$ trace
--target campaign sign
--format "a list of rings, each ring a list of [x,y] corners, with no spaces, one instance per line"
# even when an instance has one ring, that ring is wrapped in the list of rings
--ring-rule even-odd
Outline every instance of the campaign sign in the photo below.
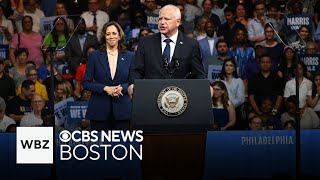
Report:
[[[9,59],[9,45],[0,45],[0,57],[4,59],[5,60]]]
[[[68,102],[67,103],[67,120],[65,124],[65,128],[70,130],[74,130],[75,128],[79,127],[81,122],[85,119],[86,111],[87,111],[88,103],[87,101],[70,101]]]
[[[320,72],[320,67],[319,62],[320,58],[320,54],[302,54],[304,55],[300,55],[300,60],[307,66],[307,70],[312,73],[316,73]]]
[[[222,65],[208,65],[208,78],[210,82],[211,83],[212,83],[218,79],[222,69]]]
[[[60,102],[55,104],[54,107],[55,113],[54,111],[55,117],[56,117],[58,121],[58,125],[61,125],[65,123],[67,119],[67,102],[71,101],[75,101],[74,100],[71,96],[70,98],[68,98]]]
[[[50,17],[44,17],[40,19],[40,31],[41,35],[45,36],[47,34],[51,31],[54,26],[54,20],[58,17],[60,17],[58,16],[52,16]],[[61,17],[65,18],[66,20],[66,16],[60,16]]]
[[[286,17],[288,18],[284,18],[285,23],[284,24],[284,25],[288,31],[286,32],[293,33],[294,33],[299,30],[299,28],[303,25],[304,25],[308,26],[311,31],[313,29],[312,26],[313,23],[312,16],[305,14],[295,15],[291,14]]]

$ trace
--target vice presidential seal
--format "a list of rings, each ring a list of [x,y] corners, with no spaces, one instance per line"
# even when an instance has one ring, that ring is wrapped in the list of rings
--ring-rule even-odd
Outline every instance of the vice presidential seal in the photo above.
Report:
[[[181,88],[173,86],[169,86],[171,87],[167,87],[161,91],[159,95],[157,100],[157,104],[159,109],[164,115],[172,117],[175,117],[180,115],[186,110],[188,103],[187,95],[186,94]]]

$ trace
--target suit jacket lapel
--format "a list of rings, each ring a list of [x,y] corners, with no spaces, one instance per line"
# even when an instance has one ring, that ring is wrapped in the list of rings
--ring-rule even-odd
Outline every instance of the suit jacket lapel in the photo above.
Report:
[[[91,37],[87,34],[86,38],[84,43],[82,52],[85,53],[85,49],[86,50],[90,41],[90,39]],[[83,55],[87,56],[85,54]]]
[[[113,80],[115,80],[120,76],[122,72],[122,68],[124,65],[126,60],[125,55],[125,53],[121,52],[118,53],[117,65],[115,75]]]
[[[106,52],[100,52],[99,56],[98,58],[102,65],[103,69],[104,69],[106,74],[107,74],[108,78],[112,79],[111,78],[111,75],[109,65],[107,54]]]
[[[74,36],[75,40],[74,42],[76,43],[74,44],[76,49],[79,49],[80,53],[81,51],[81,47],[79,37],[76,33],[76,36]]]
[[[208,38],[206,36],[205,47],[206,45],[205,49],[208,51],[208,55],[211,56],[212,56],[213,53],[211,51]]]
[[[174,52],[172,60],[174,58],[178,58],[181,53],[184,53],[180,50],[182,50],[184,37],[183,36],[180,32],[178,32],[178,36]],[[172,61],[171,62],[172,64]]]
[[[161,35],[159,32],[156,37],[156,42],[158,43],[155,43],[155,54],[159,54],[159,56],[157,57],[155,57],[155,59],[157,62],[159,67],[161,67],[164,73],[167,73],[163,65],[163,57],[161,43],[162,45],[161,39]],[[146,51],[148,51],[148,47],[145,48],[147,48]]]

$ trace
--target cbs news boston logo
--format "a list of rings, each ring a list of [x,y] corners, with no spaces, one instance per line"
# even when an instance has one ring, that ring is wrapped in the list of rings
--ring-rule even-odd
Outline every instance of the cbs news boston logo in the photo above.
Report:
[[[19,164],[53,164],[53,127],[18,127],[17,129],[16,140],[16,163]]]

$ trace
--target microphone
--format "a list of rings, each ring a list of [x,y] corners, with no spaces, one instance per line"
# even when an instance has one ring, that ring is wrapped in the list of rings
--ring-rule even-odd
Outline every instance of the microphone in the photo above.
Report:
[[[179,69],[180,64],[178,59],[177,58],[173,58],[175,69]]]
[[[167,71],[168,73],[169,71],[168,66],[169,66],[167,57],[163,55],[162,56],[162,60],[163,66]]]

